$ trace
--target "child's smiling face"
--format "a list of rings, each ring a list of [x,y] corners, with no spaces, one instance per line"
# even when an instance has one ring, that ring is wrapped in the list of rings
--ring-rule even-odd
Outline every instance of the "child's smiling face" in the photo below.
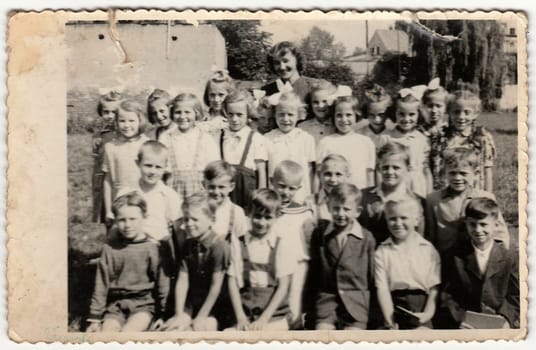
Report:
[[[330,107],[329,102],[329,95],[330,97],[329,91],[325,90],[314,91],[311,95],[311,105],[313,113],[318,120],[322,121],[329,117],[329,111]]]
[[[126,111],[120,109],[118,113],[117,122],[117,127],[120,133],[126,138],[131,138],[137,136],[139,133],[140,121],[139,117],[136,112],[132,112]]]
[[[471,127],[478,116],[478,111],[473,101],[461,99],[458,99],[451,107],[449,113],[450,119],[453,127],[458,131],[463,131]]]
[[[487,247],[494,238],[497,227],[497,220],[490,215],[489,215],[482,219],[478,219],[469,217],[465,219],[465,225],[468,233],[474,245],[479,248],[483,248]]]
[[[229,124],[229,129],[234,132],[236,132],[240,130],[247,125],[248,117],[248,112],[247,105],[245,101],[237,101],[239,102],[228,103],[226,109],[228,122]]]
[[[465,191],[467,189],[473,187],[476,179],[476,173],[474,168],[467,164],[468,165],[452,166],[447,165],[445,168],[445,171],[447,178],[448,185],[450,189],[460,193]]]
[[[405,202],[385,207],[385,215],[389,231],[392,237],[395,242],[401,242],[406,240],[412,232],[414,232],[419,222],[419,216],[415,206]]]
[[[287,133],[294,129],[296,125],[298,120],[299,108],[293,104],[284,102],[280,102],[277,106],[275,112],[275,117],[276,123],[281,132]]]
[[[335,106],[334,117],[334,123],[337,130],[340,134],[347,134],[353,131],[355,125],[357,120],[356,119],[357,117],[351,103],[347,102],[340,102]]]
[[[328,193],[339,185],[348,181],[349,174],[348,171],[348,166],[341,161],[330,160],[325,164],[323,169],[320,175],[320,179],[321,185]]]
[[[200,206],[193,206],[185,210],[183,217],[186,230],[190,237],[195,238],[199,238],[210,229],[213,223],[213,219],[208,214],[204,208]]]
[[[160,127],[166,127],[170,125],[172,121],[170,115],[170,108],[163,99],[158,99],[152,102],[151,102],[149,107],[152,119],[157,122]]]
[[[217,111],[221,111],[223,103],[228,93],[227,87],[227,83],[221,83],[211,82],[209,88],[208,95],[209,106],[212,110]]]
[[[404,132],[408,132],[413,130],[416,128],[419,114],[419,102],[400,102],[400,100],[397,104],[396,117],[396,121],[399,129]]]
[[[125,239],[129,240],[133,240],[139,238],[143,234],[142,227],[144,219],[143,213],[140,207],[135,206],[126,205],[121,207],[117,210],[115,220],[118,231]]]
[[[188,101],[183,101],[178,103],[173,110],[173,118],[181,132],[186,132],[193,128],[195,124],[196,114],[194,107],[192,102]]]
[[[144,150],[141,156],[141,159],[137,162],[140,169],[141,175],[141,181],[149,185],[155,185],[161,180],[166,168],[167,162],[167,153],[163,152],[158,154],[149,150]]]
[[[266,235],[269,231],[275,221],[277,217],[277,213],[274,211],[269,212],[259,211],[255,211],[250,214],[251,226],[251,234],[257,237],[262,237]]]
[[[328,201],[328,209],[332,217],[332,221],[335,226],[339,228],[345,228],[358,218],[361,212],[361,208],[356,202],[355,198],[349,197],[344,202],[342,201],[330,199]]]
[[[203,184],[208,195],[210,202],[216,206],[214,207],[219,207],[234,189],[235,185],[230,176],[224,175],[215,178],[211,180],[204,180]]]
[[[381,176],[381,182],[382,186],[386,186],[392,188],[397,186],[405,180],[407,176],[408,172],[408,167],[402,155],[398,154],[393,154],[391,155],[387,155],[381,158],[378,163],[378,169]]]

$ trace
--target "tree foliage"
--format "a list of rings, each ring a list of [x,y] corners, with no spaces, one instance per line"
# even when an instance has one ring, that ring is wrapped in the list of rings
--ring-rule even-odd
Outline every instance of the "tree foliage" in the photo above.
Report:
[[[335,38],[333,34],[314,26],[306,37],[302,39],[299,47],[305,58],[307,63],[303,75],[315,78],[327,80],[337,84],[341,84],[353,86],[354,84],[352,69],[343,63],[342,58],[344,57],[346,50],[343,44],[339,42],[335,42]]]
[[[502,82],[507,65],[503,49],[503,41],[504,29],[499,22],[487,20],[476,21],[460,20],[427,20],[420,22],[423,26],[401,21],[396,22],[396,28],[408,32],[413,38],[413,49],[416,54],[408,70],[407,76],[412,83],[426,83],[434,77],[439,77],[443,85],[450,89],[455,88],[458,81],[469,82],[480,86],[480,95],[485,109],[492,110],[496,108],[496,101],[501,95]]]
[[[271,46],[271,33],[260,30],[260,20],[215,20],[207,22],[216,26],[221,33],[225,40],[227,53],[227,61],[229,73],[234,79],[245,80],[262,80],[266,79],[268,75],[267,66],[267,54]]]

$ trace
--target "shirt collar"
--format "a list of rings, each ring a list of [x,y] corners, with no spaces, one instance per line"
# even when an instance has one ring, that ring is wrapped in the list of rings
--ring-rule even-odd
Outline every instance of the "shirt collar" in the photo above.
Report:
[[[385,123],[383,127],[380,131],[376,132],[369,123],[367,127],[371,133],[375,135],[378,135],[382,133],[386,130],[386,128]]]
[[[200,244],[203,245],[204,248],[208,249],[212,244],[216,236],[216,235],[212,230],[208,230],[210,231],[205,232],[202,236],[197,239]]]
[[[416,138],[417,134],[418,131],[415,129],[409,132],[405,133],[401,131],[400,130],[397,125],[392,131],[395,137],[401,137],[412,138]]]
[[[382,191],[380,184],[370,190],[370,193],[376,194],[379,197],[384,201],[389,197],[397,197],[398,195],[402,195],[406,196],[407,195],[414,196],[414,193],[407,187],[409,186],[404,186],[400,185],[394,192],[387,196],[383,193],[383,189]]]
[[[414,231],[407,236],[407,239],[401,244],[411,244],[415,242],[419,245],[427,245],[427,241],[423,241],[419,239],[420,235],[420,234]],[[392,238],[391,234],[387,239],[380,243],[380,245],[383,245],[395,247],[397,246]]]
[[[473,247],[474,251],[477,256],[483,257],[487,259],[489,256],[494,244],[493,245],[493,241],[486,249],[482,250],[478,248],[471,242],[471,244]]]
[[[251,131],[251,129],[250,127],[246,125],[238,131],[236,132],[229,130],[225,134],[226,137],[229,138],[237,138],[240,140],[244,139],[248,136]]]
[[[338,234],[352,235],[360,239],[363,239],[364,237],[363,233],[362,228],[357,221],[355,218],[352,222],[350,227],[347,226],[343,231]],[[324,235],[328,235],[333,233],[335,229],[334,223],[330,222],[327,227]]]
[[[275,248],[276,243],[277,241],[277,237],[274,232],[271,229],[267,234],[262,237],[258,237],[253,235],[248,231],[245,235],[245,239],[248,244],[254,241],[261,242],[266,242],[271,248]]]
[[[450,189],[450,187],[445,187],[447,188],[442,189],[441,196],[442,199],[452,198],[461,195],[467,198],[468,198],[472,197],[474,189],[472,188],[468,188],[463,192],[462,193],[456,192]]]

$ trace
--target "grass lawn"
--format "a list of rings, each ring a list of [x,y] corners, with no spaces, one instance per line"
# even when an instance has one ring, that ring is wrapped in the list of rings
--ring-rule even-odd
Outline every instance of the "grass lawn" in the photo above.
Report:
[[[103,225],[91,223],[91,181],[93,162],[91,155],[91,134],[70,134],[68,138],[68,195],[69,215],[68,219],[69,263],[69,330],[76,331],[82,328],[81,317],[87,313],[89,300],[93,288],[94,268],[88,264],[89,259],[98,256],[105,238],[105,230]],[[517,244],[518,230],[518,191],[517,184],[518,170],[517,147],[517,118],[515,113],[483,113],[480,118],[480,123],[486,127],[493,135],[497,150],[497,156],[494,168],[494,191],[513,238],[513,242]]]

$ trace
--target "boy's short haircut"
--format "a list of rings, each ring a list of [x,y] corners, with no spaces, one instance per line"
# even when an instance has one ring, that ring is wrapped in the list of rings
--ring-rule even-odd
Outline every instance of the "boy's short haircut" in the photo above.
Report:
[[[418,199],[409,195],[404,195],[400,197],[388,200],[385,204],[384,209],[385,212],[392,210],[393,207],[398,206],[410,206],[414,211],[417,217],[421,217],[423,215],[423,211],[422,206]]]
[[[215,219],[215,212],[211,208],[209,204],[208,195],[204,192],[198,192],[189,196],[183,201],[181,209],[182,209],[183,213],[187,212],[190,208],[200,208],[213,222]]]
[[[257,112],[254,106],[254,100],[252,95],[248,91],[241,89],[232,89],[225,98],[223,102],[223,109],[227,114],[228,105],[232,103],[243,102],[246,104],[247,113],[247,117],[250,118],[256,115]]]
[[[192,102],[192,106],[195,113],[195,117],[196,121],[200,121],[204,120],[204,112],[201,103],[199,99],[195,94],[191,93],[179,93],[170,103],[170,108],[171,118],[173,118],[174,111],[181,102]]]
[[[147,113],[149,122],[152,124],[156,123],[157,121],[153,119],[153,117],[151,111],[151,106],[155,101],[159,100],[163,100],[168,107],[169,109],[169,103],[170,105],[171,98],[170,94],[166,91],[161,89],[156,89],[148,96],[147,103]]]
[[[102,116],[104,105],[108,103],[118,103],[118,105],[120,101],[122,96],[120,92],[112,90],[107,93],[100,96],[99,99],[97,107],[97,112],[99,116]]]
[[[410,167],[410,159],[409,148],[401,143],[395,142],[388,142],[380,148],[377,152],[377,160],[378,166],[384,158],[390,156],[398,155],[402,156],[402,159],[406,165],[406,166]]]
[[[473,150],[466,148],[459,147],[457,148],[449,149],[445,151],[444,156],[444,168],[451,167],[449,168],[456,167],[468,166],[477,171],[478,171],[480,163],[479,157],[475,150]]]
[[[274,45],[270,50],[267,57],[268,64],[269,68],[273,73],[277,73],[274,68],[274,64],[276,60],[288,53],[291,53],[296,59],[296,67],[297,71],[301,74],[305,69],[306,64],[305,57],[296,46],[292,43],[288,41],[283,41]]]
[[[147,121],[145,113],[141,105],[137,101],[133,100],[124,100],[119,104],[118,113],[116,119],[116,123],[119,117],[120,111],[131,112],[135,113],[138,117],[139,121],[139,130],[138,135],[143,133],[146,129],[147,125]]]
[[[117,217],[119,209],[125,206],[135,206],[139,207],[144,217],[147,211],[147,205],[145,200],[137,191],[132,191],[121,195],[114,200],[112,206],[112,211],[115,217],[116,215]]]
[[[481,108],[480,90],[477,85],[471,83],[467,83],[459,82],[457,90],[450,95],[447,104],[447,112],[450,112],[459,100],[462,100],[472,102],[476,112],[480,114]]]
[[[323,159],[318,168],[318,173],[321,174],[327,169],[327,164],[330,162],[338,162],[343,163],[346,169],[346,174],[349,175],[349,164],[346,158],[343,156],[339,154],[329,154]]]
[[[278,213],[281,205],[280,197],[274,190],[266,188],[262,188],[254,191],[252,195],[251,206],[251,215],[255,214],[259,214],[263,215],[271,213]]]
[[[465,218],[470,218],[478,220],[484,219],[490,215],[493,219],[498,219],[500,210],[498,204],[493,199],[482,197],[478,197],[470,200],[465,210]]]
[[[236,174],[236,170],[234,166],[225,161],[221,160],[217,160],[209,163],[205,168],[203,172],[203,176],[206,181],[211,181],[215,179],[220,178],[224,176],[229,176],[232,182],[234,181]]]
[[[147,152],[152,152],[153,154],[160,155],[165,154],[167,155],[168,150],[166,146],[160,142],[155,140],[150,140],[145,142],[144,142],[140,148],[137,157],[138,162],[142,161],[144,153]]]
[[[348,183],[342,183],[337,187],[332,190],[328,195],[328,203],[335,202],[339,203],[343,203],[351,199],[356,203],[356,207],[361,207],[362,193],[355,185]]]
[[[272,178],[275,179],[280,179],[286,177],[290,177],[295,178],[300,177],[298,178],[303,179],[304,174],[304,170],[302,166],[296,162],[291,160],[284,160],[279,163],[274,170]]]

